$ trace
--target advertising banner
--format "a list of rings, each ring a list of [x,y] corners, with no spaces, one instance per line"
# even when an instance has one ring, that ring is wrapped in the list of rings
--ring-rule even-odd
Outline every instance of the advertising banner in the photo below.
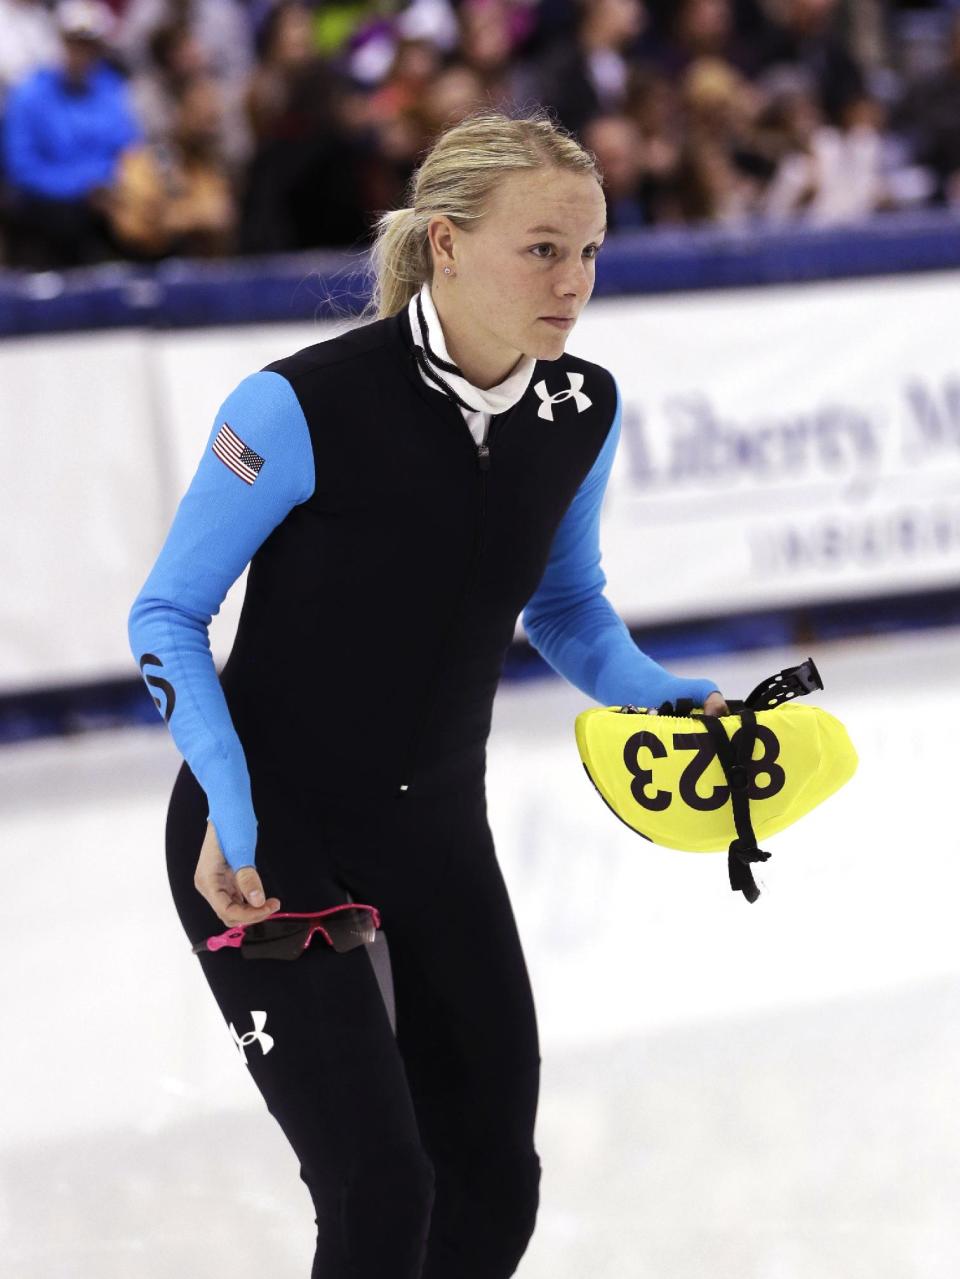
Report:
[[[960,355],[954,334],[960,276],[933,276],[607,302],[588,313],[570,347],[613,370],[624,396],[622,438],[604,509],[601,542],[610,598],[630,624],[758,608],[916,591],[960,583]]]

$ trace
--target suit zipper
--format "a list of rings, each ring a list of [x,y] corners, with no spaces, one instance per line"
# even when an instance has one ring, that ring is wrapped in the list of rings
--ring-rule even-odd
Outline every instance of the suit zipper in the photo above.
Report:
[[[476,443],[467,423],[460,417],[469,435],[469,442],[473,447],[477,461],[480,485],[478,527],[470,564],[462,582],[456,605],[435,662],[433,672],[422,702],[419,717],[407,751],[407,759],[402,774],[405,779],[398,788],[401,794],[409,792],[417,764],[423,732],[433,704],[437,682],[466,599],[468,586],[476,570],[482,550],[485,525],[487,498],[487,474],[490,469],[492,442],[499,420],[491,420],[484,442]]]

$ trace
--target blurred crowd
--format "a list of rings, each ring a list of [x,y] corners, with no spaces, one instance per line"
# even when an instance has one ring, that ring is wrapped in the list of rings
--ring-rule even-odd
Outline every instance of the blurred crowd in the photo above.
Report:
[[[666,225],[849,222],[889,210],[940,205],[960,210],[960,8],[957,4],[856,0],[281,0],[0,0],[0,264],[44,270],[107,260],[270,253],[324,246],[364,246],[377,213],[402,203],[410,175],[436,133],[481,105],[517,112],[542,103],[596,154],[604,176],[610,230]]]

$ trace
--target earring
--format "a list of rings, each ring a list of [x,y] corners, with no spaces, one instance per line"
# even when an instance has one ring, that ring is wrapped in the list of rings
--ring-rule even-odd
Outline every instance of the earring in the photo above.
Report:
[[[444,267],[443,270],[445,275],[451,276],[451,268],[449,267]]]

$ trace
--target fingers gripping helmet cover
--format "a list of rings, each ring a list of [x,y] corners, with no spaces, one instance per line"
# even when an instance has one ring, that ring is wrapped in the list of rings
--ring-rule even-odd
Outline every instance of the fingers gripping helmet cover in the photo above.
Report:
[[[858,756],[842,723],[822,708],[797,704],[790,700],[824,686],[812,658],[762,681],[743,702],[727,698],[730,715],[708,717],[687,698],[652,709],[630,705],[586,710],[575,721],[577,746],[585,770],[602,798],[620,819],[644,838],[666,847],[695,852],[727,851],[731,887],[752,902],[760,896],[749,865],[771,856],[757,844],[805,815],[848,781],[857,768]]]

